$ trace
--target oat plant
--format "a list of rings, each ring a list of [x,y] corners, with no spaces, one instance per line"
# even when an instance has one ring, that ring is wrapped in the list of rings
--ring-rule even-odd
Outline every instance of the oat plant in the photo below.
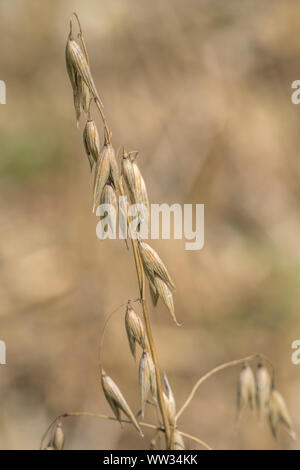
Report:
[[[141,204],[148,210],[149,202],[145,181],[139,168],[136,151],[127,151],[123,148],[120,166],[118,163],[112,141],[112,132],[105,117],[104,108],[93,78],[85,41],[78,16],[75,12],[71,18],[65,53],[67,70],[72,87],[76,121],[78,127],[81,117],[85,120],[83,134],[83,141],[90,168],[94,172],[92,191],[92,210],[97,213],[98,204],[110,204],[118,212],[118,197],[122,197],[123,204],[119,214],[128,233],[136,268],[139,296],[137,301],[125,301],[124,320],[120,326],[126,330],[130,350],[134,360],[140,355],[138,370],[141,400],[137,409],[133,410],[114,379],[104,370],[100,353],[100,363],[99,372],[102,389],[113,416],[82,411],[65,413],[59,416],[50,424],[41,441],[41,449],[58,450],[63,449],[65,439],[62,428],[62,421],[67,418],[84,416],[116,421],[120,423],[127,423],[135,428],[140,438],[144,437],[142,428],[152,429],[155,433],[151,443],[145,443],[145,448],[157,448],[157,435],[164,435],[164,448],[171,450],[184,450],[186,439],[207,449],[212,448],[201,439],[184,431],[180,424],[180,418],[191,402],[202,383],[216,373],[230,367],[241,367],[238,383],[237,405],[238,423],[247,408],[257,408],[259,421],[265,417],[269,420],[271,430],[275,438],[279,422],[284,425],[291,437],[295,438],[292,422],[282,395],[275,389],[274,368],[268,359],[260,354],[254,354],[248,357],[231,361],[216,367],[208,372],[197,381],[187,398],[178,410],[174,393],[169,383],[166,373],[161,371],[152,331],[146,294],[146,285],[148,284],[154,309],[160,298],[176,328],[179,324],[176,318],[173,295],[175,283],[164,262],[156,251],[140,237],[136,237],[131,233],[130,218],[125,197],[132,204]],[[148,423],[140,420],[144,415],[146,406],[155,406],[158,411],[158,423]],[[103,125],[103,141],[101,145],[98,129],[92,117],[94,110],[100,113]],[[75,18],[78,29],[76,37],[73,31],[73,22]],[[139,215],[142,223],[144,214]],[[256,373],[252,372],[256,365]]]

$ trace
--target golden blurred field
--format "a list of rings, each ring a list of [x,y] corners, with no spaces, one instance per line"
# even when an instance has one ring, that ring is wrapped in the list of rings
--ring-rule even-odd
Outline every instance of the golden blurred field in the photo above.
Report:
[[[166,263],[176,283],[175,308],[182,328],[175,327],[162,305],[150,313],[161,366],[167,373],[179,407],[200,375],[220,363],[256,352],[266,353],[276,367],[276,384],[288,403],[296,430],[300,436],[300,368],[291,363],[291,342],[300,337],[300,271],[299,267],[300,199],[300,107],[291,103],[291,83],[300,77],[299,2],[256,0],[156,0],[72,1],[2,0],[0,4],[0,79],[7,83],[7,104],[0,106],[1,174],[0,311],[0,338],[7,344],[7,364],[0,366],[0,449],[35,449],[49,422],[60,413],[80,410],[110,413],[99,383],[98,356],[100,336],[106,315],[128,299],[138,297],[134,261],[121,241],[101,242],[96,236],[97,218],[91,213],[91,177],[82,142],[83,119],[77,131],[70,84],[66,73],[64,53],[70,16],[75,9],[81,18],[90,57],[92,71],[112,128],[114,148],[137,149],[151,202],[205,203],[205,247],[197,252],[184,250],[184,241],[157,241],[152,243]],[[181,419],[181,429],[208,442],[214,449],[299,449],[300,440],[293,442],[282,428],[275,442],[267,425],[259,427],[255,415],[247,414],[239,431],[236,427],[236,387],[239,368],[224,371],[205,382]],[[147,432],[143,442],[132,428],[94,419],[82,418],[65,421],[66,449],[145,449],[154,433]],[[104,365],[135,410],[139,407],[137,367],[131,357],[124,331],[124,308],[113,317],[104,339]],[[149,421],[155,417],[148,411]]]

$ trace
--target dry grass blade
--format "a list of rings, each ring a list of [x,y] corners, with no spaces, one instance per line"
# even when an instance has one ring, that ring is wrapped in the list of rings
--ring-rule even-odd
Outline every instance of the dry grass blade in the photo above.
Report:
[[[118,387],[115,383],[110,377],[106,375],[105,371],[101,368],[101,381],[104,394],[117,420],[120,422],[120,411],[122,411],[128,418],[141,435],[141,437],[144,437],[143,433],[134,415],[121,392]]]

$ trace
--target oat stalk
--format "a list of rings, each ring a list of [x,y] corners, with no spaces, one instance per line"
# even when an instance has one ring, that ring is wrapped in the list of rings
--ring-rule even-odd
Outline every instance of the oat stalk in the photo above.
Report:
[[[200,385],[204,382],[210,377],[218,372],[227,368],[236,366],[241,364],[246,361],[251,361],[255,359],[263,359],[268,362],[274,372],[273,365],[269,359],[265,355],[256,353],[256,354],[250,355],[240,359],[230,361],[222,364],[212,369],[202,376],[198,380],[192,389],[188,397],[176,415],[176,422],[188,406],[194,397]]]

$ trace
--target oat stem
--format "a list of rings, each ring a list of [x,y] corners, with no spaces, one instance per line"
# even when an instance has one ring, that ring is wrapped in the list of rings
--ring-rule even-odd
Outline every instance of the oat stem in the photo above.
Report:
[[[192,400],[200,385],[210,377],[216,373],[222,370],[227,368],[236,366],[246,361],[251,361],[257,358],[259,359],[263,359],[268,362],[271,367],[273,372],[273,366],[271,362],[267,357],[262,354],[253,354],[237,360],[230,361],[222,364],[214,368],[201,377],[196,383],[193,388],[190,394],[179,411],[176,416],[176,422],[190,403]]]
[[[144,320],[146,329],[147,338],[149,343],[152,359],[155,367],[155,371],[157,387],[157,394],[158,402],[160,410],[165,431],[166,446],[169,450],[171,447],[171,432],[164,401],[163,394],[161,379],[156,350],[154,343],[148,311],[145,296],[145,278],[144,269],[141,260],[136,241],[131,232],[130,235],[133,251],[138,280],[139,287]],[[124,198],[124,191],[122,183],[120,181],[119,188],[120,193]],[[128,223],[128,227],[130,231],[130,228]]]
[[[66,418],[73,417],[92,417],[114,421],[120,422],[122,423],[131,424],[131,421],[122,419],[118,420],[114,417],[99,413],[87,412],[81,411],[76,412],[70,412],[64,413],[56,417],[51,423],[48,427],[41,440],[40,445],[40,449],[42,449],[45,440],[48,434],[54,425],[59,421]],[[212,450],[210,446],[206,443],[198,438],[194,436],[178,430],[181,435],[198,443],[209,450]],[[159,426],[144,422],[139,422],[139,425],[143,427],[156,430],[156,431],[165,433],[165,429]]]
[[[158,402],[164,427],[165,433],[166,445],[167,449],[171,449],[171,431],[164,403],[162,386],[156,351],[153,338],[145,296],[145,276],[143,267],[138,249],[136,240],[133,238],[132,233],[130,233],[136,269],[140,293],[140,299],[142,307],[147,336],[153,361],[155,368],[157,387]],[[102,104],[96,96],[93,97],[102,119],[105,131],[105,140],[107,144],[111,144],[111,138],[112,134],[108,125],[104,112]],[[88,57],[84,37],[78,15],[73,13],[79,25],[79,35],[88,62]],[[121,179],[120,177],[119,184],[119,189],[120,195],[124,197],[125,195]],[[129,221],[127,215],[127,224],[130,231]]]

